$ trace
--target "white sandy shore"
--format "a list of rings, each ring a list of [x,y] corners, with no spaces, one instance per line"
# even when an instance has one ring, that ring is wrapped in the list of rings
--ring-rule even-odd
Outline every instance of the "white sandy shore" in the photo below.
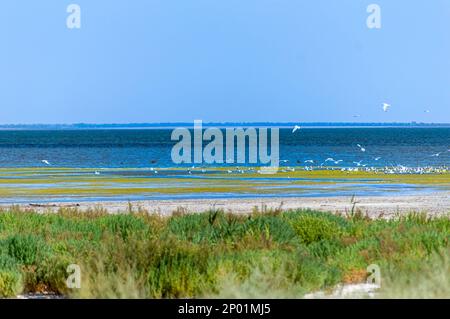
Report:
[[[213,208],[240,213],[249,213],[257,206],[259,210],[279,208],[288,209],[306,208],[337,213],[344,213],[352,211],[351,197],[319,197],[277,198],[234,199],[205,199],[183,200],[148,200],[131,202],[134,208],[141,207],[153,213],[168,215],[177,210],[181,209],[186,212],[203,212]],[[442,192],[437,194],[423,195],[393,196],[381,196],[359,197],[355,198],[355,208],[367,213],[372,217],[390,217],[398,213],[419,212],[425,212],[431,215],[440,215],[450,213],[450,192]],[[24,208],[28,208],[40,211],[49,210],[54,210],[60,207],[74,206],[84,209],[102,206],[112,213],[127,210],[129,203],[124,201],[106,201],[100,202],[48,203],[38,206],[33,206],[26,204],[18,205]]]

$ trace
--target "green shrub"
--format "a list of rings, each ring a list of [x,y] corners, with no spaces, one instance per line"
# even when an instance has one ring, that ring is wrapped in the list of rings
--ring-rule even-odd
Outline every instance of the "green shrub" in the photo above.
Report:
[[[36,264],[39,258],[39,257],[43,257],[47,250],[47,247],[44,241],[38,237],[31,235],[15,235],[8,238],[7,241],[7,248],[8,254],[14,258],[23,265],[27,266]]]
[[[148,226],[146,224],[142,219],[131,214],[120,214],[116,215],[112,215],[108,216],[102,218],[102,222],[104,222],[106,226],[106,229],[114,234],[118,234],[125,240],[132,235],[136,235],[136,233],[142,232],[148,230]]]
[[[306,291],[317,290],[327,286],[337,284],[341,275],[337,268],[333,267],[330,267],[321,261],[303,252],[296,252],[290,259],[285,261],[286,272],[289,276],[292,282],[305,288]]]
[[[175,216],[169,218],[168,227],[169,232],[181,240],[185,240],[193,243],[210,242],[208,243],[226,240],[235,234],[236,230],[235,228],[236,224],[231,221],[229,223],[225,215],[222,211],[211,211],[200,214],[194,214]]]
[[[315,241],[311,243],[308,247],[308,251],[314,256],[320,258],[326,258],[332,256],[336,256],[343,247],[341,243],[337,241],[319,240],[321,241]]]
[[[254,236],[257,236],[258,234],[262,234],[266,237],[270,237],[272,239],[276,242],[281,244],[285,244],[292,243],[296,236],[296,233],[290,223],[285,219],[278,216],[273,216],[269,215],[267,216],[261,215],[255,218],[251,218],[247,223],[247,231],[251,231]]]
[[[307,245],[323,240],[331,240],[336,238],[341,232],[340,228],[336,223],[329,220],[325,219],[320,216],[316,216],[309,214],[304,214],[299,216],[291,222],[292,226],[295,231],[301,242]]]
[[[17,295],[21,292],[22,288],[22,277],[20,272],[11,270],[0,269],[0,297],[12,297]]]
[[[67,291],[66,280],[69,274],[66,272],[68,264],[74,263],[74,261],[67,258],[67,257],[59,255],[53,256],[47,256],[40,261],[35,274],[34,283],[36,286],[41,285],[45,287],[49,291],[57,293],[66,293]],[[30,281],[28,284],[31,289],[31,285]]]
[[[7,254],[3,248],[4,245],[0,245],[0,297],[9,297],[14,296],[21,292],[22,288],[22,278],[21,274],[19,270],[19,265],[15,259]]]
[[[197,295],[206,289],[210,289],[214,286],[215,274],[212,260],[210,258],[210,251],[206,248],[179,244],[177,245],[163,245],[155,254],[151,263],[148,275],[148,284],[151,296],[158,298],[170,298],[193,297]]]

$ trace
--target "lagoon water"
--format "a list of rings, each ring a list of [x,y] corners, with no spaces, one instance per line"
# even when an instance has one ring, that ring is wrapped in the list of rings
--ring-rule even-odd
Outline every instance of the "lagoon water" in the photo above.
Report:
[[[227,164],[195,164],[196,170],[189,169],[193,164],[175,165],[171,158],[172,147],[178,142],[171,140],[172,129],[80,129],[76,130],[0,130],[0,204],[21,203],[101,201],[204,199],[238,198],[289,197],[380,196],[423,195],[450,191],[444,175],[426,183],[404,183],[400,180],[383,180],[383,175],[347,179],[345,174],[337,177],[297,176],[286,168],[280,176],[251,175],[257,169],[239,169],[245,166],[259,166],[254,164],[231,164],[229,169],[211,168],[206,166],[223,166]],[[377,168],[399,166],[448,168],[450,164],[450,127],[434,127],[407,128],[403,127],[327,128],[308,128],[293,133],[289,128],[280,129],[280,157],[282,166],[316,166],[319,170],[321,164],[338,168],[358,166],[354,162]],[[339,162],[324,161],[330,157]],[[48,160],[52,165],[46,165],[42,160]],[[312,159],[314,163],[304,163]],[[359,144],[366,149],[361,151]]]
[[[156,167],[176,167],[171,158],[171,150],[177,141],[171,141],[171,129],[93,129],[91,130],[8,130],[0,131],[0,167],[39,167],[46,166],[40,160],[48,160],[53,166],[60,167],[87,168],[133,168]],[[291,129],[280,129],[280,159],[285,161],[280,165],[289,166],[319,165],[329,157],[343,161],[336,164],[329,161],[325,165],[340,167],[355,167],[357,162],[377,167],[402,165],[411,167],[426,166],[448,166],[450,162],[450,127],[375,127],[352,128],[348,127],[330,128],[311,128],[307,127],[292,134]],[[366,148],[366,153],[359,150],[357,143]],[[305,160],[313,160],[315,164],[305,163]],[[431,156],[439,152],[439,156]]]

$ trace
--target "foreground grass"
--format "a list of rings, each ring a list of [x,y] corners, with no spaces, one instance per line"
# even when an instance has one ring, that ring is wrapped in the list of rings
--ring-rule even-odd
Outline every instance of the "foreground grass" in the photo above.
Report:
[[[381,267],[383,284],[379,296],[392,297],[450,297],[449,261],[450,257],[450,220],[448,216],[434,218],[413,214],[389,220],[372,220],[358,213],[342,216],[306,210],[285,212],[279,211],[254,212],[249,215],[236,215],[215,211],[189,215],[179,212],[170,217],[161,217],[130,207],[129,212],[111,216],[101,209],[82,212],[72,209],[61,209],[58,213],[38,214],[13,208],[0,212],[0,297],[14,296],[20,293],[50,291],[71,297],[134,298],[225,297],[301,297],[307,292],[330,288],[339,283],[354,283],[366,281],[368,264],[377,264]],[[66,288],[67,268],[69,264],[80,264],[82,282],[80,290]]]

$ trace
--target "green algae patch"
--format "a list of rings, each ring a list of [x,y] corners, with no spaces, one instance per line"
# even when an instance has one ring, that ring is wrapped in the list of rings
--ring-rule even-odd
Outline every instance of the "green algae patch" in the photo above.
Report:
[[[414,185],[422,187],[437,187],[443,190],[450,190],[450,173],[410,174],[386,174],[381,172],[345,171],[325,169],[321,170],[306,171],[298,167],[272,174],[257,174],[257,168],[241,170],[224,167],[186,169],[172,168],[136,169],[129,168],[121,169],[68,168],[45,167],[41,168],[0,168],[0,196],[7,198],[21,197],[94,196],[101,196],[169,194],[236,193],[261,194],[307,194],[309,190],[315,187],[328,186],[320,191],[325,194],[329,191],[339,191],[351,186],[355,183],[369,185]]]

